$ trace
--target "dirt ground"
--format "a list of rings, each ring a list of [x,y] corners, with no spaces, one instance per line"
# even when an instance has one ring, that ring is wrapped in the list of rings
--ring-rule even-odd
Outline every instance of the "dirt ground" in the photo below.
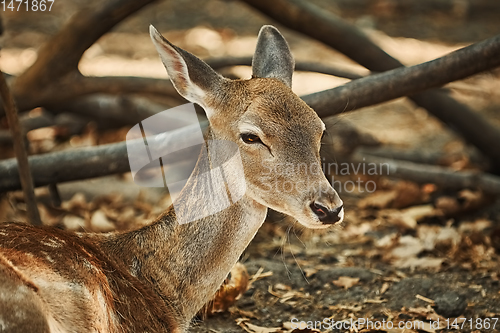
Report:
[[[345,204],[346,216],[343,225],[324,232],[305,231],[293,219],[273,212],[241,258],[252,281],[245,292],[228,310],[196,319],[192,332],[449,332],[500,332],[500,200],[475,189],[449,191],[433,185],[394,180],[382,171],[371,177],[356,171],[344,176],[334,174],[337,188]],[[151,22],[173,42],[201,57],[252,54],[259,26],[273,22],[237,1],[211,0],[207,1],[181,0],[154,4],[127,20],[86,52],[79,68],[86,75],[133,75],[166,78],[166,74],[147,35],[147,27]],[[390,54],[409,65],[433,59],[462,46],[500,33],[500,7],[493,1],[436,1],[443,6],[430,6],[431,1],[422,1],[420,5],[402,6],[402,2],[386,0],[327,1],[315,0],[316,4],[343,17],[361,27]],[[62,207],[56,209],[45,203],[39,205],[45,223],[72,230],[104,231],[125,230],[146,224],[171,203],[166,193],[136,188],[128,174],[61,185]],[[482,165],[478,152],[464,142],[450,129],[404,98],[327,120],[333,133],[346,121],[363,133],[371,134],[387,148],[441,155],[440,163],[458,170],[477,168]],[[19,74],[36,59],[36,49],[60,28],[64,21],[89,1],[56,1],[52,12],[40,13],[5,13],[0,68],[11,74]],[[500,126],[500,74],[498,70],[448,85],[452,95]],[[296,59],[339,65],[362,74],[366,71],[345,57],[306,37],[277,25],[287,38]],[[90,126],[84,133],[71,139],[71,144],[52,138],[34,139],[30,146],[36,153],[122,140],[128,128],[103,133]],[[336,86],[347,81],[319,74],[299,73],[294,77],[294,91],[304,94]],[[23,219],[25,206],[17,192],[0,197],[0,220]],[[250,69],[243,67],[233,69],[233,74],[248,78]],[[11,147],[0,147],[2,158],[12,156]],[[342,329],[328,328],[332,321],[346,323]],[[48,197],[45,189],[37,191],[42,202]],[[233,273],[230,281],[237,284],[240,277]],[[301,321],[308,328],[295,331]],[[362,318],[372,321],[372,326],[363,323]],[[397,328],[399,323],[407,325],[405,330]],[[358,322],[357,327],[349,326],[351,320]],[[346,186],[359,181],[358,186]]]

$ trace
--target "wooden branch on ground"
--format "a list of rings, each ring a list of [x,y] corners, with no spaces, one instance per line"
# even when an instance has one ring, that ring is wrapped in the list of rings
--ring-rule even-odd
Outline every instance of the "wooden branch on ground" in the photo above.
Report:
[[[29,222],[34,225],[42,225],[35,197],[34,191],[33,182],[28,161],[28,155],[25,146],[24,134],[21,128],[17,114],[17,110],[14,99],[10,92],[5,78],[2,72],[0,70],[0,93],[4,106],[4,107],[13,139],[15,155],[16,155],[16,166],[18,166],[18,178],[22,186],[26,203]]]
[[[289,28],[295,30],[319,41],[339,51],[358,63],[372,71],[381,72],[402,66],[400,62],[389,55],[368,38],[363,32],[335,15],[307,1],[299,0],[241,0],[260,12]]]
[[[453,189],[476,188],[492,194],[500,194],[500,177],[481,172],[473,171],[456,171],[449,168],[437,166],[420,164],[406,161],[396,160],[377,157],[363,154],[355,154],[349,159],[349,163],[363,163],[375,165],[383,170],[384,176],[387,169],[387,176],[409,180],[422,184],[429,183],[435,184],[443,188]]]
[[[51,126],[55,124],[54,120],[52,115],[44,112],[34,117],[30,117],[29,112],[19,115],[19,121],[20,125],[24,132],[28,132],[34,129]],[[13,140],[12,141],[12,136],[9,130],[0,129],[0,144],[12,144]]]
[[[49,111],[57,113],[68,112],[82,116],[95,121],[100,125],[107,128],[111,127],[132,126],[141,121],[157,113],[183,103],[173,104],[161,104],[144,97],[123,95],[110,95],[97,94],[85,97],[64,104],[50,106]]]
[[[466,78],[472,75],[500,66],[500,35],[491,38],[458,50],[435,60],[409,67],[402,67],[355,80],[338,87],[304,96],[303,99],[322,117],[328,116],[376,104],[400,97],[414,94],[430,88],[438,87],[450,82]],[[493,137],[487,142],[500,142],[500,131],[495,131]],[[475,136],[479,133],[484,134],[484,127],[475,128]],[[499,140],[490,141],[494,138]]]
[[[91,147],[31,156],[29,158],[29,164],[32,171],[35,186],[43,186],[51,184],[75,180],[79,180],[126,172],[130,171],[129,163],[127,157],[127,150],[125,142],[121,143]],[[20,185],[18,175],[18,171],[15,159],[0,160],[0,192],[6,192],[20,189]]]
[[[39,50],[37,59],[34,64],[16,79],[12,87],[15,98],[18,102],[29,100],[32,107],[43,105],[51,94],[47,94],[46,90],[62,80],[68,75],[78,75],[77,65],[85,51],[104,34],[127,17],[155,0],[113,0],[101,2],[96,8],[86,8],[76,13],[60,31]],[[30,107],[19,103],[21,111]],[[62,93],[63,89],[57,92]]]
[[[303,98],[321,117],[325,117],[417,93],[424,90],[442,85],[495,67],[500,65],[500,35],[456,51],[432,61],[410,67],[403,67],[354,80],[342,86],[308,95]],[[58,95],[70,94],[63,99],[71,102],[53,101],[50,108],[59,110],[94,109],[91,102],[93,98],[89,97],[82,102],[69,97],[81,94],[94,93],[102,91],[109,93],[135,93],[139,92],[156,94],[160,95],[177,94],[169,80],[162,79],[113,77],[101,78],[80,77],[74,80],[79,83],[71,85]],[[500,142],[500,131],[490,131],[486,130],[490,125],[484,118],[471,116],[466,113],[451,114],[452,108],[444,106],[440,112],[447,115],[447,120],[451,125],[460,124],[462,128],[467,130],[470,136],[479,137],[485,142]],[[94,115],[100,118],[106,118],[106,113],[101,106]],[[450,99],[436,98],[433,104],[438,105],[444,101],[451,103],[457,103]],[[427,98],[441,93],[438,92],[426,93]],[[421,94],[414,98],[421,98],[425,95]],[[91,106],[85,108],[80,106],[86,104]],[[123,103],[118,103],[119,107],[123,107]],[[466,126],[473,123],[476,126]],[[53,88],[55,92],[61,90]],[[140,121],[137,117],[134,122]]]
[[[296,61],[295,66],[295,71],[313,72],[354,80],[363,77],[363,75],[348,70],[339,66],[327,65],[315,62]],[[228,67],[241,66],[251,66],[252,60],[252,56],[246,57],[229,57],[211,58],[205,59],[205,62],[210,65],[213,69],[217,70]]]
[[[125,142],[51,153],[29,157],[29,163],[33,173],[34,182],[36,186],[42,186],[69,181],[80,180],[120,173],[129,172],[130,170],[127,154],[127,147]],[[468,171],[457,171],[444,167],[419,164],[356,153],[344,161],[351,163],[374,163],[388,172],[387,176],[406,179],[421,183],[433,183],[439,186],[452,189],[477,188],[493,194],[500,194],[500,177],[480,172]],[[20,189],[16,159],[0,160],[0,193]],[[181,157],[177,160],[180,165],[185,161]]]
[[[59,79],[69,73],[75,71],[83,53],[101,37],[124,19],[155,0],[112,0],[99,3],[98,8],[86,8],[81,10],[72,17],[56,36],[55,36],[39,50],[36,62],[17,79],[15,85],[16,90],[20,92],[25,92],[30,88],[40,88],[44,86],[53,84],[55,80]]]
[[[125,126],[132,126],[141,121],[157,113],[175,106],[182,104],[182,102],[173,101],[158,103],[144,97],[123,95],[109,95],[96,94],[89,96],[77,99],[61,105],[55,105],[50,107],[49,112],[45,112],[35,117],[24,116],[19,119],[26,132],[43,127],[56,126],[61,129],[63,136],[69,136],[81,133],[81,131],[89,121],[93,121],[97,123],[99,129],[119,128]],[[12,144],[12,137],[8,130],[0,130],[0,144]],[[58,115],[54,117],[53,113]]]
[[[421,164],[448,166],[455,162],[462,162],[469,161],[476,165],[478,165],[480,169],[486,169],[487,164],[485,158],[477,150],[470,146],[466,147],[462,150],[453,152],[444,152],[440,149],[420,149],[416,147],[408,149],[400,148],[388,145],[384,145],[376,147],[360,147],[356,153],[368,155],[380,158],[392,159],[406,161]]]
[[[69,181],[80,180],[127,172],[130,171],[129,161],[127,153],[127,142],[119,142],[121,143],[110,144],[93,147],[80,148],[72,150],[63,151],[31,156],[29,158],[29,162],[32,172],[35,186],[42,186]],[[10,191],[17,190],[20,188],[19,173],[15,159],[0,160],[0,193]],[[171,154],[178,154],[170,159],[182,164],[191,159],[195,163],[200,149],[198,146],[193,146]],[[176,138],[181,139],[193,134],[192,128],[185,127],[175,132]],[[132,144],[144,145],[144,141],[142,138],[132,142]],[[208,122],[205,121],[200,123],[202,131],[208,126]],[[170,140],[163,140],[167,145]]]
[[[147,78],[139,77],[87,77],[75,72],[67,76],[62,80],[52,82],[51,86],[46,86],[43,92],[39,92],[36,97],[28,96],[20,101],[19,109],[22,111],[28,110],[38,106],[55,106],[64,108],[69,102],[70,104],[76,99],[82,97],[86,97],[93,94],[143,94],[163,96],[168,96],[184,102],[168,79]],[[306,62],[297,62],[296,67],[297,71],[313,72],[335,76],[350,79],[356,79],[364,76],[342,68],[328,65]],[[207,59],[207,62],[215,69],[220,69],[235,66],[251,66],[251,57],[223,57]]]
[[[244,2],[280,23],[290,28],[320,41],[344,54],[372,71],[386,71],[402,66],[400,62],[386,53],[369,39],[361,30],[311,3],[301,0],[243,0]],[[439,119],[449,125],[490,159],[494,171],[500,174],[500,150],[491,142],[499,142],[500,130],[490,123],[481,115],[474,112],[464,105],[456,101],[448,95],[435,91],[430,91],[410,97],[416,104],[426,109]],[[476,135],[478,126],[481,130],[482,135]],[[497,139],[491,141],[492,137]]]

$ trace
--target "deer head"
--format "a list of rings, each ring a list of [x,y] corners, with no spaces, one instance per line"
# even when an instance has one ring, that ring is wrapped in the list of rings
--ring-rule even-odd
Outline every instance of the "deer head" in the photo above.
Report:
[[[325,125],[315,112],[291,90],[294,61],[287,43],[277,29],[271,26],[264,26],[260,31],[252,64],[253,74],[250,80],[230,80],[221,76],[204,62],[188,52],[173,45],[164,38],[152,25],[150,29],[151,36],[174,86],[181,96],[201,106],[205,111],[210,123],[210,134],[212,139],[232,141],[238,145],[246,181],[246,196],[260,204],[296,218],[303,225],[310,228],[324,228],[343,220],[343,203],[322,172],[320,164],[320,147]]]

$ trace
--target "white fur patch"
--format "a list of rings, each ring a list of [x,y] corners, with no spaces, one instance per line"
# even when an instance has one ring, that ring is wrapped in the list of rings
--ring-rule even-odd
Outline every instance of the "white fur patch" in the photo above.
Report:
[[[241,134],[242,133],[251,133],[259,136],[263,136],[263,133],[261,129],[253,124],[246,122],[239,124],[238,128]]]

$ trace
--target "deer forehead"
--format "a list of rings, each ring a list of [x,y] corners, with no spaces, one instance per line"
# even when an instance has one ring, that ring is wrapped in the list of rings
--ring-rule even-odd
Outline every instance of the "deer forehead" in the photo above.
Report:
[[[226,132],[251,133],[257,135],[272,136],[277,135],[296,134],[294,128],[300,126],[306,136],[319,136],[325,129],[325,125],[315,112],[287,86],[277,79],[269,78],[254,78],[247,80],[229,80],[225,82],[225,94],[216,96],[208,96],[207,103],[204,107],[210,109],[210,114],[216,115],[210,118],[211,127],[219,131]]]
[[[305,130],[310,133],[320,133],[324,131],[325,125],[314,111],[288,87],[278,80],[267,78],[254,78],[247,81],[248,85],[247,88],[252,99],[251,103],[249,103],[240,119],[238,128],[241,130],[247,130],[252,133],[257,134],[265,132],[267,128],[272,131],[280,130],[288,132],[288,129],[292,129],[299,125]]]

